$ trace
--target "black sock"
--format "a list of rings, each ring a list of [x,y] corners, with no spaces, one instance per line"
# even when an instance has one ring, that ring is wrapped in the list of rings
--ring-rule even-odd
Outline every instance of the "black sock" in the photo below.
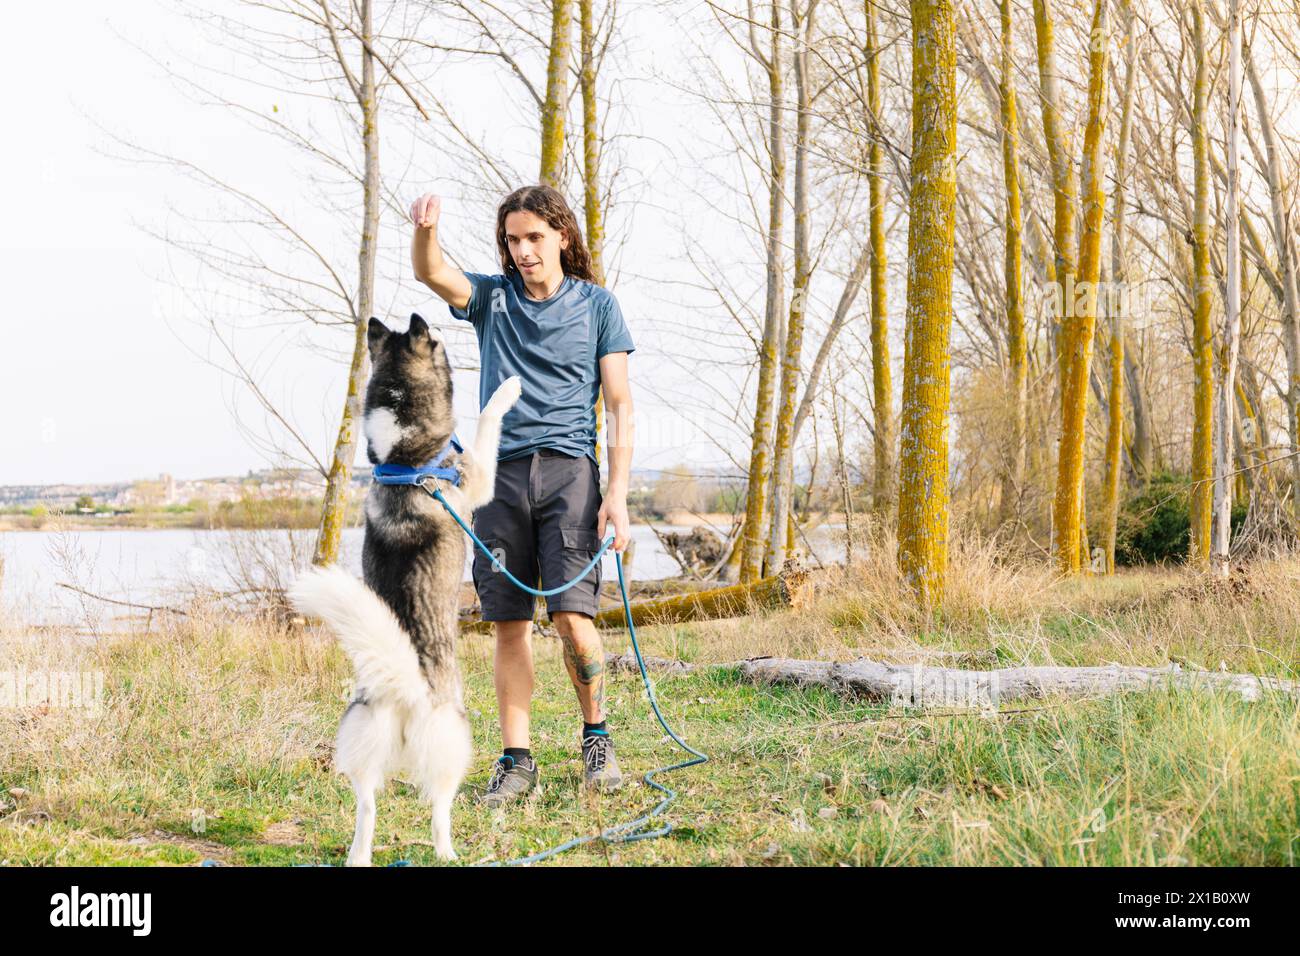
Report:
[[[584,722],[583,729],[583,737],[596,734],[608,736],[608,731],[606,725],[606,721],[602,720],[601,722],[594,724]]]
[[[529,748],[516,748],[508,747],[503,750],[504,755],[509,757],[517,764],[528,765],[532,763],[532,756]]]

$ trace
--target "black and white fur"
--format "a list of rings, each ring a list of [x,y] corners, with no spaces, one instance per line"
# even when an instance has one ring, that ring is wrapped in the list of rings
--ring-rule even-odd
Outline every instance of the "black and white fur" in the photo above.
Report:
[[[432,805],[432,836],[438,858],[453,859],[449,809],[471,760],[471,736],[455,654],[459,592],[465,561],[466,536],[442,505],[417,486],[372,484],[365,503],[364,583],[336,566],[305,571],[292,586],[289,597],[302,613],[326,620],[353,661],[357,690],[340,723],[335,746],[335,767],[349,778],[356,794],[356,829],[346,863],[355,867],[371,864],[377,793],[392,776],[411,781]],[[373,368],[365,399],[365,431],[370,462],[420,466],[445,446],[453,431],[452,374],[445,347],[419,315],[413,315],[407,333],[393,333],[374,317],[368,321],[368,345]],[[518,399],[522,387],[517,376],[503,382],[481,412],[474,443],[459,455],[453,450],[442,464],[459,468],[461,483],[435,482],[463,520],[493,497],[502,418]]]

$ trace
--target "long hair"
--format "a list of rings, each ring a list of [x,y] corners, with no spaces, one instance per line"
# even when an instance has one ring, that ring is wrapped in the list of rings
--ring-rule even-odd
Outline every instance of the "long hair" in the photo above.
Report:
[[[530,212],[545,220],[552,228],[564,232],[568,240],[568,247],[561,251],[561,267],[565,275],[590,282],[595,282],[590,256],[574,214],[560,192],[548,185],[540,184],[520,188],[508,195],[500,204],[497,215],[497,240],[503,273],[508,274],[519,272],[507,245],[505,222],[509,213],[524,211]]]

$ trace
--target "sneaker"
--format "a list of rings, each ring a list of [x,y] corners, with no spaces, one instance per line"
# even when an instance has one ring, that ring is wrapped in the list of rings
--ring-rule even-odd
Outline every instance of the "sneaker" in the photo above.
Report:
[[[527,765],[516,762],[514,758],[508,755],[502,755],[496,762],[485,792],[479,795],[478,800],[481,804],[493,807],[498,807],[526,795],[537,787],[538,772],[536,762],[530,761]]]
[[[582,754],[584,766],[584,785],[602,791],[612,791],[620,788],[622,777],[616,758],[612,739],[606,734],[593,734],[584,737],[582,741]]]

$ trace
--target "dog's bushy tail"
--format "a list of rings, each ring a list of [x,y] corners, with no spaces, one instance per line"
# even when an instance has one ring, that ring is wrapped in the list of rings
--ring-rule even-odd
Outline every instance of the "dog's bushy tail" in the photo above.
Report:
[[[390,608],[362,581],[336,565],[304,571],[289,589],[288,596],[296,608],[303,614],[321,618],[329,625],[352,660],[358,685],[374,698],[396,700],[414,708],[430,703],[430,689],[422,674],[413,644]]]

